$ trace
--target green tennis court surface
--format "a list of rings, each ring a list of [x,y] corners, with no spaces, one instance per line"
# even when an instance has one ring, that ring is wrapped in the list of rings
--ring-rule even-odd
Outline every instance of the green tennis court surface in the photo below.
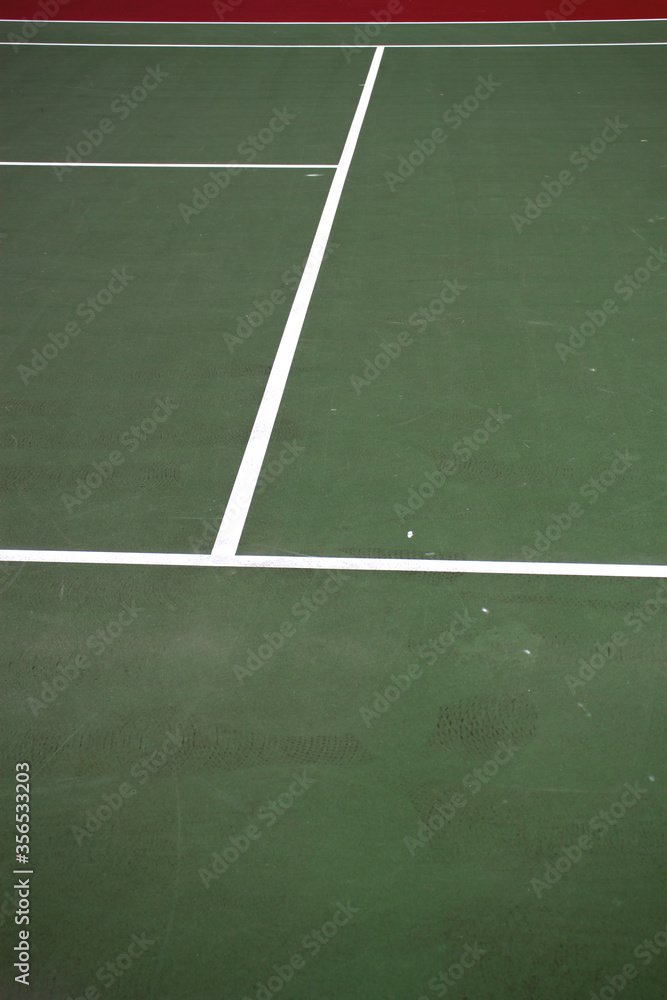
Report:
[[[665,90],[661,23],[384,26],[370,46],[354,47],[354,26],[43,24],[33,46],[12,45],[17,27],[5,22],[1,50],[6,124],[0,169],[5,188],[2,459],[3,741],[2,994],[10,998],[176,1000],[300,998],[515,1000],[664,997],[667,916],[664,910],[664,648],[665,624],[664,301],[666,268],[661,117]],[[29,851],[16,841],[16,764],[29,763]],[[15,979],[19,930],[29,930],[29,987]]]

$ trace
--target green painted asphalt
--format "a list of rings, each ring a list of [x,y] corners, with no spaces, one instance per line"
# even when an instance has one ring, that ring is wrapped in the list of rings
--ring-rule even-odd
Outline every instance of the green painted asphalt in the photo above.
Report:
[[[0,813],[0,992],[4,998],[156,1000],[422,1000],[579,1000],[614,989],[630,1000],[664,998],[664,582],[659,580],[434,574],[3,564],[0,577],[5,639],[0,665],[3,808]],[[664,91],[656,48],[385,51],[239,551],[646,563],[664,562],[661,338],[664,224],[657,111]],[[234,480],[331,182],[331,170],[249,170],[206,193],[208,169],[75,169],[61,176],[44,167],[4,167],[3,545],[30,548],[209,551]],[[157,62],[172,74],[104,135],[96,158],[226,163],[284,107],[300,113],[259,152],[266,162],[337,162],[370,62],[370,52],[43,50],[5,49],[8,159],[55,159],[98,125],[115,99]],[[30,763],[30,988],[15,982],[15,766]],[[42,25],[40,38],[282,39],[287,28]],[[592,37],[592,26],[386,28],[395,39]],[[658,36],[655,25],[596,27],[597,38]],[[346,29],[291,28],[291,39],[338,39]]]
[[[574,580],[366,573],[328,577],[324,572],[240,571],[32,565],[3,596],[8,626],[3,667],[3,843],[11,844],[14,763],[31,762],[31,892],[32,992],[42,1000],[65,1000],[96,984],[103,996],[200,1000],[257,997],[257,985],[300,953],[303,960],[284,995],[401,1000],[431,994],[428,983],[455,964],[466,947],[484,949],[453,996],[575,1000],[596,990],[630,961],[639,972],[624,994],[649,1000],[661,997],[664,956],[645,964],[632,953],[665,928],[659,860],[664,825],[661,804],[664,775],[661,652],[665,591],[656,581]],[[126,950],[134,934],[153,942],[108,991],[97,972]],[[356,912],[316,953],[312,937],[348,901]],[[11,901],[11,864],[5,851],[0,896]],[[5,919],[1,945],[6,960],[18,929]],[[4,971],[3,997],[26,996]]]
[[[216,50],[77,48],[32,46],[15,54],[9,46],[2,50],[5,121],[2,159],[64,161],[68,147],[92,140],[95,148],[83,156],[85,161],[193,163],[337,163],[370,61],[369,52],[345,59],[337,50],[230,50],[223,55]],[[145,200],[161,203],[157,193]]]
[[[6,168],[7,188],[15,195],[6,206],[5,222],[14,256],[6,260],[8,300],[5,315],[10,351],[4,374],[3,476],[5,489],[3,542],[10,547],[192,551],[210,519],[220,520],[236,474],[328,188],[328,176],[307,178],[303,171],[247,171],[231,179],[229,185],[185,221],[178,205],[191,208],[210,171],[86,169],[59,184],[50,168]],[[291,440],[299,430],[280,421],[275,429]],[[152,416],[162,401],[159,423]],[[70,219],[69,229],[57,220]]]
[[[664,261],[658,111],[662,95],[659,49],[602,49],[386,51],[265,463],[264,482],[250,511],[241,551],[491,558],[637,563],[665,560],[659,503],[665,491],[661,397]],[[220,522],[332,176],[327,170],[254,172],[44,167],[7,168],[7,351],[4,479],[10,493],[5,532],[8,547],[192,550],[194,540]],[[195,163],[254,158],[337,161],[370,53],[233,51],[170,52],[169,75],[88,157],[161,162],[176,132],[178,161],[189,143]],[[91,89],[93,50],[50,49],[40,77],[7,51],[27,88],[13,155],[53,156],[100,136],[123,80],[140,78],[138,53],[121,49],[120,69],[107,49]],[[46,130],[34,127],[39,79],[57,68],[65,98],[86,82],[86,103],[67,101]],[[202,89],[211,76],[235,109],[219,136],[210,116],[227,114]],[[263,81],[234,105],[234,68],[240,64]],[[167,422],[156,428],[150,414],[166,395],[179,405]],[[118,295],[106,290],[118,267],[131,276]],[[278,133],[273,108],[296,116]],[[289,443],[300,458],[289,467],[279,459]],[[80,305],[101,295],[94,313]],[[247,106],[253,128],[242,128]],[[213,58],[227,67],[215,76]]]

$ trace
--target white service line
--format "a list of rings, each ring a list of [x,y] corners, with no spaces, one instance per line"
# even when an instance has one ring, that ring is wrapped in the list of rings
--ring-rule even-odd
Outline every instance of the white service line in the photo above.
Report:
[[[212,555],[217,557],[233,555],[237,550],[254,491],[257,483],[304,322],[327,246],[336,213],[378,72],[384,51],[384,47],[378,47],[375,52],[349,132],[327,198],[313,242],[274,361],[264,393],[212,551]]]
[[[665,45],[667,42],[657,41],[630,41],[628,42],[572,42],[490,43],[445,43],[405,44],[387,44],[385,48],[396,49],[403,49],[407,48],[416,49],[445,48],[531,48],[535,49],[553,47],[603,47],[626,46],[642,46]],[[348,49],[357,46],[343,46]]]
[[[622,564],[548,563],[505,561],[374,558],[265,555],[204,555],[184,553],[124,552],[52,550],[0,550],[0,562],[68,564],[168,566],[222,568],[226,567],[272,569],[315,569],[322,570],[489,574],[506,575],[573,576],[579,577],[667,579],[667,566]]]
[[[377,48],[374,44],[363,45],[342,43],[330,44],[294,44],[272,43],[257,44],[229,43],[148,43],[66,42],[0,41],[0,45],[47,47],[102,47],[184,49],[201,48],[268,49],[372,49]],[[515,43],[434,43],[422,44],[416,43],[396,44],[388,43],[381,47],[390,49],[469,48],[512,48],[585,47],[644,46],[666,45],[665,41],[629,41],[627,42],[559,42]]]
[[[281,164],[215,163],[192,163],[104,162],[92,161],[71,163],[67,161],[0,161],[0,166],[31,166],[54,167],[101,167],[142,168],[190,168],[221,169],[225,168],[260,169],[337,169],[337,164]]]
[[[667,578],[667,566],[607,564],[563,563],[541,563],[506,561],[373,558],[335,557],[236,555],[231,565],[242,567],[320,569],[357,571],[422,572],[567,576]]]
[[[187,566],[200,567],[212,565],[211,556],[191,553],[170,553],[76,550],[20,550],[0,550],[0,562],[73,564],[166,566]]]
[[[362,46],[346,45],[342,43],[324,43],[320,44],[300,43],[195,43],[105,42],[67,42],[45,41],[39,42],[27,41],[0,41],[0,45],[46,47],[110,47],[163,48],[167,49],[180,48],[186,49],[195,48],[235,48],[264,49],[268,48],[285,49],[350,48],[355,47],[376,49],[377,45],[371,44]]]
[[[219,20],[209,21],[138,21],[73,19],[71,20],[56,19],[49,20],[49,24],[61,24],[65,25],[78,24],[147,25],[220,25],[224,23],[226,27],[231,25],[274,26],[289,26],[302,25],[323,27],[333,25],[345,25],[360,26],[358,22],[352,21],[303,21],[245,22],[241,21],[223,22]],[[515,24],[535,24],[544,25],[550,22],[545,19],[538,20],[467,21],[393,21],[392,25],[440,25]],[[595,24],[663,21],[667,18],[645,18],[599,19],[578,19],[567,24]],[[10,18],[0,18],[0,22],[13,23],[23,23],[24,19]]]

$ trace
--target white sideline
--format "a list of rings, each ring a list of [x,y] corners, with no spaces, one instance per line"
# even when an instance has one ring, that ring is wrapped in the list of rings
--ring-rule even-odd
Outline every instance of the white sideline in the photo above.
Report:
[[[111,565],[176,566],[180,567],[306,569],[353,571],[421,572],[528,575],[547,576],[573,576],[582,577],[667,579],[667,566],[642,564],[548,563],[507,561],[380,558],[262,555],[206,555],[186,553],[124,552],[13,549],[0,551],[0,562]]]
[[[258,411],[212,552],[213,557],[233,555],[237,550],[254,491],[257,483],[304,322],[327,246],[336,213],[378,72],[384,51],[384,47],[378,47],[373,58],[324,207],[303,274],[284,330]]]

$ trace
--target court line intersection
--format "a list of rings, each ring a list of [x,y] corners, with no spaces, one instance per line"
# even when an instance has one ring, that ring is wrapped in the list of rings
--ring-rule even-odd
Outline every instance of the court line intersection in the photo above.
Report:
[[[214,556],[235,554],[237,549],[268,446],[305,319],[329,240],[336,213],[384,53],[384,47],[378,47],[374,55],[320,219],[306,265],[294,299],[245,451],[212,552]]]

